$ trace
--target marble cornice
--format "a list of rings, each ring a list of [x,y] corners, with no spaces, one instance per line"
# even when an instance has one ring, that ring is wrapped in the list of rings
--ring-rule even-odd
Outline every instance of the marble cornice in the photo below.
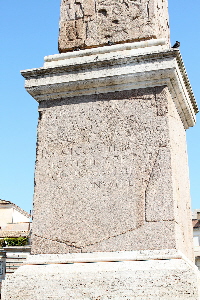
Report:
[[[147,47],[138,48],[121,46],[117,48],[116,45],[99,49],[87,51],[84,57],[84,50],[74,53],[55,55],[46,57],[44,67],[36,69],[25,70],[21,72],[25,79],[25,86],[28,92],[39,102],[77,96],[103,93],[134,89],[167,85],[169,89],[183,123],[186,129],[195,124],[195,115],[198,111],[197,105],[184,65],[179,49],[170,49],[162,45],[151,45]],[[145,43],[141,41],[141,46]]]

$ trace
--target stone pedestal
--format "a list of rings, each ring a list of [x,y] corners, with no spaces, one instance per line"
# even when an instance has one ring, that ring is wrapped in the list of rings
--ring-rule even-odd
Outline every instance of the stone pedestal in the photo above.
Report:
[[[23,75],[26,79],[26,89],[39,103],[39,116],[35,181],[34,208],[34,217],[32,239],[32,254],[107,251],[120,251],[174,249],[180,250],[193,261],[189,185],[185,132],[187,128],[195,124],[196,103],[178,50],[170,50],[163,40],[119,45],[64,54],[47,57],[43,68],[23,71]]]
[[[140,299],[199,299],[198,282],[198,273],[193,263],[192,230],[185,130],[195,124],[195,115],[198,110],[179,50],[170,49],[164,39],[102,47],[46,57],[44,67],[37,69],[23,71],[22,75],[26,78],[26,89],[39,103],[39,116],[35,181],[32,255],[26,265],[18,269],[16,273],[8,278],[5,284],[3,300],[12,299]],[[11,295],[11,287],[15,289],[15,295]]]

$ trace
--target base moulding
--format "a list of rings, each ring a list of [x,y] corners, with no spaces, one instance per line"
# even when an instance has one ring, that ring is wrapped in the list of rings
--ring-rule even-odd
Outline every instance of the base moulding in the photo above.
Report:
[[[22,266],[13,274],[8,276],[3,283],[2,294],[2,300],[38,300],[57,299],[61,300],[76,299],[92,300],[123,299],[157,300],[155,299],[169,300],[174,299],[185,300],[189,299],[196,300],[200,300],[200,278],[198,268],[182,254],[178,251],[174,250],[160,250],[158,251],[134,251],[101,253],[99,252],[93,253],[55,254],[31,255],[23,266]]]

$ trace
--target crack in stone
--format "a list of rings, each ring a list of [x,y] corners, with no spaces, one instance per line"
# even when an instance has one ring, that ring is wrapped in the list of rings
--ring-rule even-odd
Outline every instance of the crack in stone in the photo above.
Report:
[[[79,249],[82,253],[82,249],[83,249],[86,247],[92,246],[105,241],[109,240],[109,239],[118,237],[132,231],[136,230],[144,225],[144,224],[141,225],[136,227],[125,231],[119,234],[111,236],[107,238],[97,241],[93,243],[87,244],[81,247],[76,246],[70,243],[70,241],[62,241],[50,239],[40,236],[39,236],[35,234],[37,237],[52,241],[52,242],[56,242],[67,245],[68,246],[72,248]],[[146,196],[150,182],[151,182],[152,177],[156,163],[160,154],[160,148],[167,147],[165,146],[160,146],[156,154],[156,155],[149,178],[145,191],[145,222],[154,222],[154,221],[147,221],[146,214]],[[168,221],[174,221],[172,220],[165,220]],[[165,221],[164,219],[163,221]]]
[[[159,156],[160,154],[160,146],[156,154],[156,155],[152,168],[151,172],[149,176],[149,181],[148,179],[147,185],[145,191],[145,222],[148,222],[146,214],[146,210],[148,209],[146,209],[147,203],[146,204],[147,200],[146,202],[147,197],[147,193],[149,186],[150,183],[152,179],[152,177],[154,170],[156,164]]]
[[[53,242],[57,242],[63,244],[64,244],[72,248],[78,249],[82,251],[85,247],[93,246],[94,245],[102,242],[105,241],[109,240],[109,239],[118,237],[125,234],[129,232],[131,232],[138,229],[138,228],[142,227],[143,223],[142,225],[136,227],[128,230],[116,235],[111,236],[107,238],[97,241],[93,243],[88,244],[81,247],[78,247],[74,245],[70,244],[70,243],[68,240],[67,242],[65,241],[54,240],[40,236],[39,236],[35,234],[35,236],[40,238],[48,240]]]
[[[154,161],[152,168],[147,185],[145,191],[145,222],[158,222],[156,221],[148,221],[147,218],[146,214],[147,208],[147,194],[150,182],[151,182],[153,173],[154,171],[155,166],[157,162],[158,158],[160,154],[160,150],[161,148],[165,148],[168,146],[164,145],[160,145]],[[162,220],[165,221],[175,221],[173,220]]]
[[[129,232],[131,232],[138,229],[144,225],[144,224],[141,225],[133,229],[130,229],[117,235],[110,236],[109,238],[106,238],[96,242],[89,244],[88,244],[81,248],[82,250],[86,247],[92,246],[99,243],[109,240],[109,239],[118,237],[125,234]],[[163,220],[164,222],[173,221],[174,221],[173,219],[171,220]],[[151,221],[154,222],[158,222],[156,221]]]
[[[36,237],[50,241],[55,242],[62,244],[64,244],[72,248],[81,249],[79,250],[83,249],[80,247],[76,247],[78,246],[72,245],[69,241],[65,241],[55,240],[44,237],[34,234]]]
[[[147,4],[147,9],[148,21],[150,17],[149,6],[149,2],[151,1],[148,1]]]
[[[115,235],[109,237],[98,241],[90,244],[85,245],[82,249],[84,249],[86,247],[92,246],[99,243],[109,240],[109,239],[118,237],[125,234],[129,232],[131,232],[141,227],[143,224],[133,229],[130,229],[119,234]]]

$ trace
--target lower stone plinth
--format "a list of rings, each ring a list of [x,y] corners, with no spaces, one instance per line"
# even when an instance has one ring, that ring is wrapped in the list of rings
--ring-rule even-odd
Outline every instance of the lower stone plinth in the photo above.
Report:
[[[3,283],[2,300],[38,300],[57,299],[61,300],[74,299],[91,299],[95,300],[118,299],[138,299],[142,300],[153,299],[171,300],[174,299],[185,300],[189,299],[196,300],[200,299],[199,286],[199,272],[196,266],[192,263],[179,252],[172,250],[162,250],[160,251],[144,251],[97,253],[67,254],[65,255],[33,255],[27,260],[26,264],[21,267],[13,274],[9,276]]]

